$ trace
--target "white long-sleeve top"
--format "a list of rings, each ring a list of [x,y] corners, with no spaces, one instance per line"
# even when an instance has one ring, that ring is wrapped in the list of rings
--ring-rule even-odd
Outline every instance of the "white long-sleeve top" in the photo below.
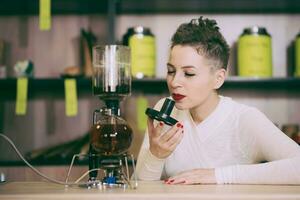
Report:
[[[227,97],[220,96],[220,100],[214,111],[203,121],[199,124],[194,123],[188,110],[178,110],[174,108],[171,115],[184,125],[184,134],[183,138],[171,155],[165,159],[160,159],[151,154],[149,147],[149,139],[147,129],[144,139],[138,158],[136,170],[137,176],[140,180],[157,180],[175,175],[180,172],[192,169],[203,168],[214,168],[217,184],[300,184],[300,147],[272,123],[265,115],[255,108],[238,103]],[[159,111],[165,99],[161,99],[154,108]],[[165,125],[163,132],[169,129],[169,126]]]

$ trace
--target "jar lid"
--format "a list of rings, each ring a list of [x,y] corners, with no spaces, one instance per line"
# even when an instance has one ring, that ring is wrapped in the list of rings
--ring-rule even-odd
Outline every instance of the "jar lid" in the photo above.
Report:
[[[151,35],[151,33],[150,28],[141,26],[134,26],[136,27],[132,27],[128,28],[129,35],[130,34],[142,34]]]
[[[245,34],[249,35],[250,33],[250,35],[255,34],[262,35],[266,35],[270,36],[270,35],[267,31],[265,27],[253,26],[252,27],[248,27],[243,30],[243,35],[247,35]]]

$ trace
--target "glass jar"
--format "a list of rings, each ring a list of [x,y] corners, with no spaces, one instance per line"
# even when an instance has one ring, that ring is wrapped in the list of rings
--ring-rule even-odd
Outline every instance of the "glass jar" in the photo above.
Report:
[[[238,57],[238,75],[246,77],[272,77],[272,53],[271,36],[264,27],[253,26],[249,28],[245,28],[242,34],[239,38],[238,43],[238,51],[237,49]]]
[[[126,34],[123,37],[123,43],[124,45],[128,45],[131,49],[131,60],[132,64],[131,73],[133,77],[137,78],[150,77],[154,77],[155,75],[156,55],[155,38],[153,34],[151,33],[150,29],[142,26],[135,26],[137,27],[132,27],[128,29]]]

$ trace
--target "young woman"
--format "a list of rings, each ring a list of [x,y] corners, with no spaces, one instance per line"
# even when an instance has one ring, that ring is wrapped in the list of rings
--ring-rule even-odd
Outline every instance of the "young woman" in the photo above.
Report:
[[[140,180],[164,180],[169,184],[300,184],[300,150],[299,146],[278,129],[265,115],[255,108],[240,104],[230,98],[218,95],[217,91],[224,83],[229,54],[229,48],[214,20],[199,18],[180,26],[172,38],[169,60],[167,64],[167,82],[170,94],[175,101],[175,107],[171,115],[179,121],[174,127],[148,119],[148,128],[137,160],[137,175]],[[159,110],[165,99],[161,99],[154,108]]]

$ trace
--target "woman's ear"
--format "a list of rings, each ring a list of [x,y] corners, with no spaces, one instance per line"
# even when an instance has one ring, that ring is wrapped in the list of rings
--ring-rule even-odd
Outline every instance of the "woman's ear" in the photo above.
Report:
[[[215,82],[214,89],[219,89],[223,84],[225,80],[226,76],[226,70],[222,68],[217,70],[216,69],[215,78]]]

